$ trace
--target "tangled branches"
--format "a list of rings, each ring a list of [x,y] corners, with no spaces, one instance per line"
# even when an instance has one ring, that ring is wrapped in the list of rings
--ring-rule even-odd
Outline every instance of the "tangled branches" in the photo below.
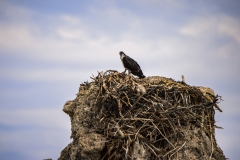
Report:
[[[203,93],[199,87],[190,86],[185,83],[162,77],[150,77],[142,79],[137,79],[123,73],[119,73],[115,71],[110,70],[103,73],[99,73],[97,77],[93,78],[95,84],[99,86],[99,92],[97,98],[97,105],[99,109],[100,121],[103,132],[108,139],[108,142],[102,160],[106,157],[109,159],[131,159],[133,151],[133,146],[135,142],[137,142],[152,154],[147,156],[151,159],[169,159],[177,153],[188,141],[184,139],[188,131],[193,127],[197,127],[202,128],[210,138],[212,143],[215,143],[215,139],[213,139],[215,118],[214,117],[214,105],[219,108],[216,104],[221,97],[210,92]]]

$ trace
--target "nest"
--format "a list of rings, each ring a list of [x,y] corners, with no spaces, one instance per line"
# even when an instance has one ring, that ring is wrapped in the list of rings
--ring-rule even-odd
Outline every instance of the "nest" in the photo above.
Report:
[[[148,77],[143,79],[139,79],[116,71],[109,70],[109,71],[98,73],[98,77],[91,78],[95,80],[92,82],[99,86],[99,92],[97,96],[97,100],[98,114],[100,121],[102,132],[108,139],[102,159],[131,159],[131,155],[133,151],[133,143],[137,141],[150,153],[149,157],[152,159],[169,159],[179,151],[188,141],[184,139],[188,131],[192,127],[199,127],[204,131],[211,141],[212,145],[216,143],[214,136],[214,132],[215,122],[214,117],[215,111],[214,107],[221,111],[217,104],[221,97],[212,93],[203,93],[199,87],[190,86],[183,82],[179,82],[163,77]]]

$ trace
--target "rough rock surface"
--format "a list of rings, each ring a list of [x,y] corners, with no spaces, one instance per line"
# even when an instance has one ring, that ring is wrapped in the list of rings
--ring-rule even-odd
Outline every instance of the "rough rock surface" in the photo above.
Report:
[[[178,124],[181,131],[173,126],[165,130],[167,131],[173,128],[173,132],[168,132],[164,133],[162,141],[160,145],[163,148],[156,148],[148,142],[158,143],[147,133],[141,135],[137,133],[141,128],[134,128],[133,131],[136,130],[133,136],[125,131],[123,126],[118,126],[120,123],[115,123],[115,129],[105,130],[107,122],[109,121],[109,125],[114,124],[110,121],[116,122],[118,118],[126,118],[127,111],[121,114],[118,103],[125,104],[122,98],[118,102],[116,96],[119,88],[125,89],[123,93],[129,96],[129,103],[133,109],[135,107],[140,103],[145,101],[141,99],[150,92],[157,91],[159,90],[149,90],[149,87],[159,87],[159,86],[167,88],[166,92],[179,89],[177,93],[185,88],[193,87],[181,82],[177,82],[171,79],[160,77],[148,77],[144,80],[136,79],[118,72],[103,73],[99,73],[98,77],[94,78],[93,82],[85,82],[80,85],[76,99],[67,101],[64,106],[63,111],[69,115],[71,120],[71,138],[74,140],[62,150],[59,160],[87,160],[110,159],[132,159],[136,160],[157,159],[202,160],[206,160],[210,159],[215,160],[222,160],[226,159],[222,151],[217,145],[214,133],[214,122],[210,124],[205,124],[214,120],[214,116],[211,120],[205,122],[205,119],[201,119],[201,122],[197,123],[180,123]],[[206,100],[213,101],[215,96],[213,91],[209,88],[200,87],[199,89]],[[103,106],[106,104],[116,104],[117,108],[108,115],[111,106]],[[212,102],[212,104],[208,103],[207,107],[210,108],[214,115],[214,106],[219,108],[215,102]],[[175,102],[163,100],[161,102],[172,104],[176,108],[178,107]],[[111,84],[114,88],[115,83],[118,79],[120,81],[117,85],[126,83],[126,84],[112,89]],[[134,92],[139,99],[131,101],[131,95]],[[167,139],[168,133],[176,133],[173,139],[170,134]],[[123,141],[125,145],[115,143],[110,144],[112,141],[122,143]],[[184,95],[191,94],[192,90],[188,90]],[[130,128],[136,127],[137,126],[124,124]],[[206,126],[210,126],[210,131],[206,131]],[[131,94],[125,90],[131,88]],[[117,145],[121,146],[121,150],[118,150]],[[169,122],[170,125],[175,125],[175,122],[171,123]],[[113,131],[113,135],[108,131]],[[192,106],[186,109],[190,110]],[[156,104],[155,101],[150,103]],[[127,106],[123,106],[122,110]],[[161,132],[165,132],[164,128]],[[122,140],[115,141],[120,138]],[[112,98],[108,99],[110,95]],[[104,104],[105,100],[108,102]],[[135,115],[132,119],[136,118]],[[176,110],[177,112],[181,110]],[[102,124],[103,121],[105,125]],[[153,132],[157,131],[151,130]],[[158,115],[162,116],[163,114]]]

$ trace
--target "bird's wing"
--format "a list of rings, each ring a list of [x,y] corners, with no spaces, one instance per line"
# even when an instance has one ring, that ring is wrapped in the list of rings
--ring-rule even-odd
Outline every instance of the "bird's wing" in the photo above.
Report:
[[[124,67],[130,70],[139,70],[140,68],[140,67],[136,61],[129,57],[124,57],[123,60]]]

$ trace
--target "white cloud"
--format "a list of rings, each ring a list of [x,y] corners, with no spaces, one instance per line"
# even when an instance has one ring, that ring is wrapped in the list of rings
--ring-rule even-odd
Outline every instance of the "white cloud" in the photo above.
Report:
[[[226,17],[226,16],[219,20],[220,21],[222,22],[220,23],[219,24],[218,29],[219,33],[221,33],[229,36],[235,39],[235,41],[236,39],[238,43],[240,46],[240,21],[237,19],[235,19],[231,17]]]
[[[138,3],[142,3],[142,5],[156,6],[154,7],[158,6],[160,9],[160,6],[163,6],[168,8],[169,9],[176,9],[185,7],[186,3],[184,1],[172,0],[141,0],[139,1],[139,0],[134,2]]]
[[[70,134],[71,129],[70,120],[69,116],[59,109],[52,109],[37,109],[33,110],[25,109],[5,110],[1,110],[0,117],[0,122],[2,126],[0,132],[1,136],[0,141],[1,146],[0,149],[2,153],[10,151],[14,153],[24,153],[28,157],[36,158],[37,157],[41,159],[44,158],[57,158],[60,154],[61,150],[69,143],[71,142],[70,138]],[[26,150],[31,150],[31,152],[26,152]],[[6,125],[6,128],[2,127]],[[62,137],[67,136],[64,138]]]
[[[223,152],[227,158],[232,159],[233,159],[239,155],[238,151],[240,150],[240,146],[238,145],[233,145],[240,142],[240,137],[239,133],[240,133],[239,127],[236,127],[236,123],[231,122],[231,120],[225,123],[223,122],[220,123],[220,122],[216,125],[219,125],[225,129],[217,129],[215,130],[215,134],[217,142],[217,143],[223,151]],[[229,138],[230,137],[232,138]]]
[[[67,115],[60,109],[52,109],[48,108],[50,109],[32,109],[34,110],[27,109],[23,110],[25,109],[19,110],[21,109],[9,110],[1,110],[0,117],[0,121],[2,125],[9,126],[13,127],[13,128],[18,126],[25,127],[31,129],[31,127],[36,127],[43,128],[41,127],[47,128],[64,129],[69,130],[70,128],[70,124],[68,115]]]
[[[13,156],[7,154],[17,154],[24,155],[25,160],[26,159],[41,159],[48,158],[57,159],[60,155],[61,150],[62,150],[72,141],[70,138],[70,128],[67,130],[57,130],[53,128],[44,128],[36,127],[31,129],[27,129],[27,128],[22,127],[12,131],[0,131],[1,136],[0,141],[1,146],[0,144],[1,157],[6,156],[4,159],[8,159]],[[16,159],[22,159],[22,157],[16,157]]]
[[[70,81],[76,79],[81,75],[79,74],[84,74],[86,71],[82,69],[67,69],[63,68],[41,69],[35,69],[27,68],[29,69],[18,68],[3,68],[5,69],[0,69],[0,72],[1,76],[10,79],[16,79],[14,80],[29,82],[29,81],[40,82],[51,82]]]
[[[23,23],[27,20],[33,16],[30,15],[34,14],[34,11],[26,8],[26,7],[17,6],[12,3],[13,2],[7,1],[2,0],[1,2],[0,0],[0,10],[1,8],[0,12],[3,17],[4,15],[4,18],[10,18],[7,20],[15,21],[13,22]]]
[[[240,22],[236,19],[235,18],[221,15],[216,16],[215,14],[215,16],[203,17],[196,17],[186,25],[184,26],[180,29],[180,33],[190,36],[196,36],[200,37],[205,36],[222,35],[226,35],[231,37],[237,41],[240,45],[240,29],[239,31],[240,26]]]

